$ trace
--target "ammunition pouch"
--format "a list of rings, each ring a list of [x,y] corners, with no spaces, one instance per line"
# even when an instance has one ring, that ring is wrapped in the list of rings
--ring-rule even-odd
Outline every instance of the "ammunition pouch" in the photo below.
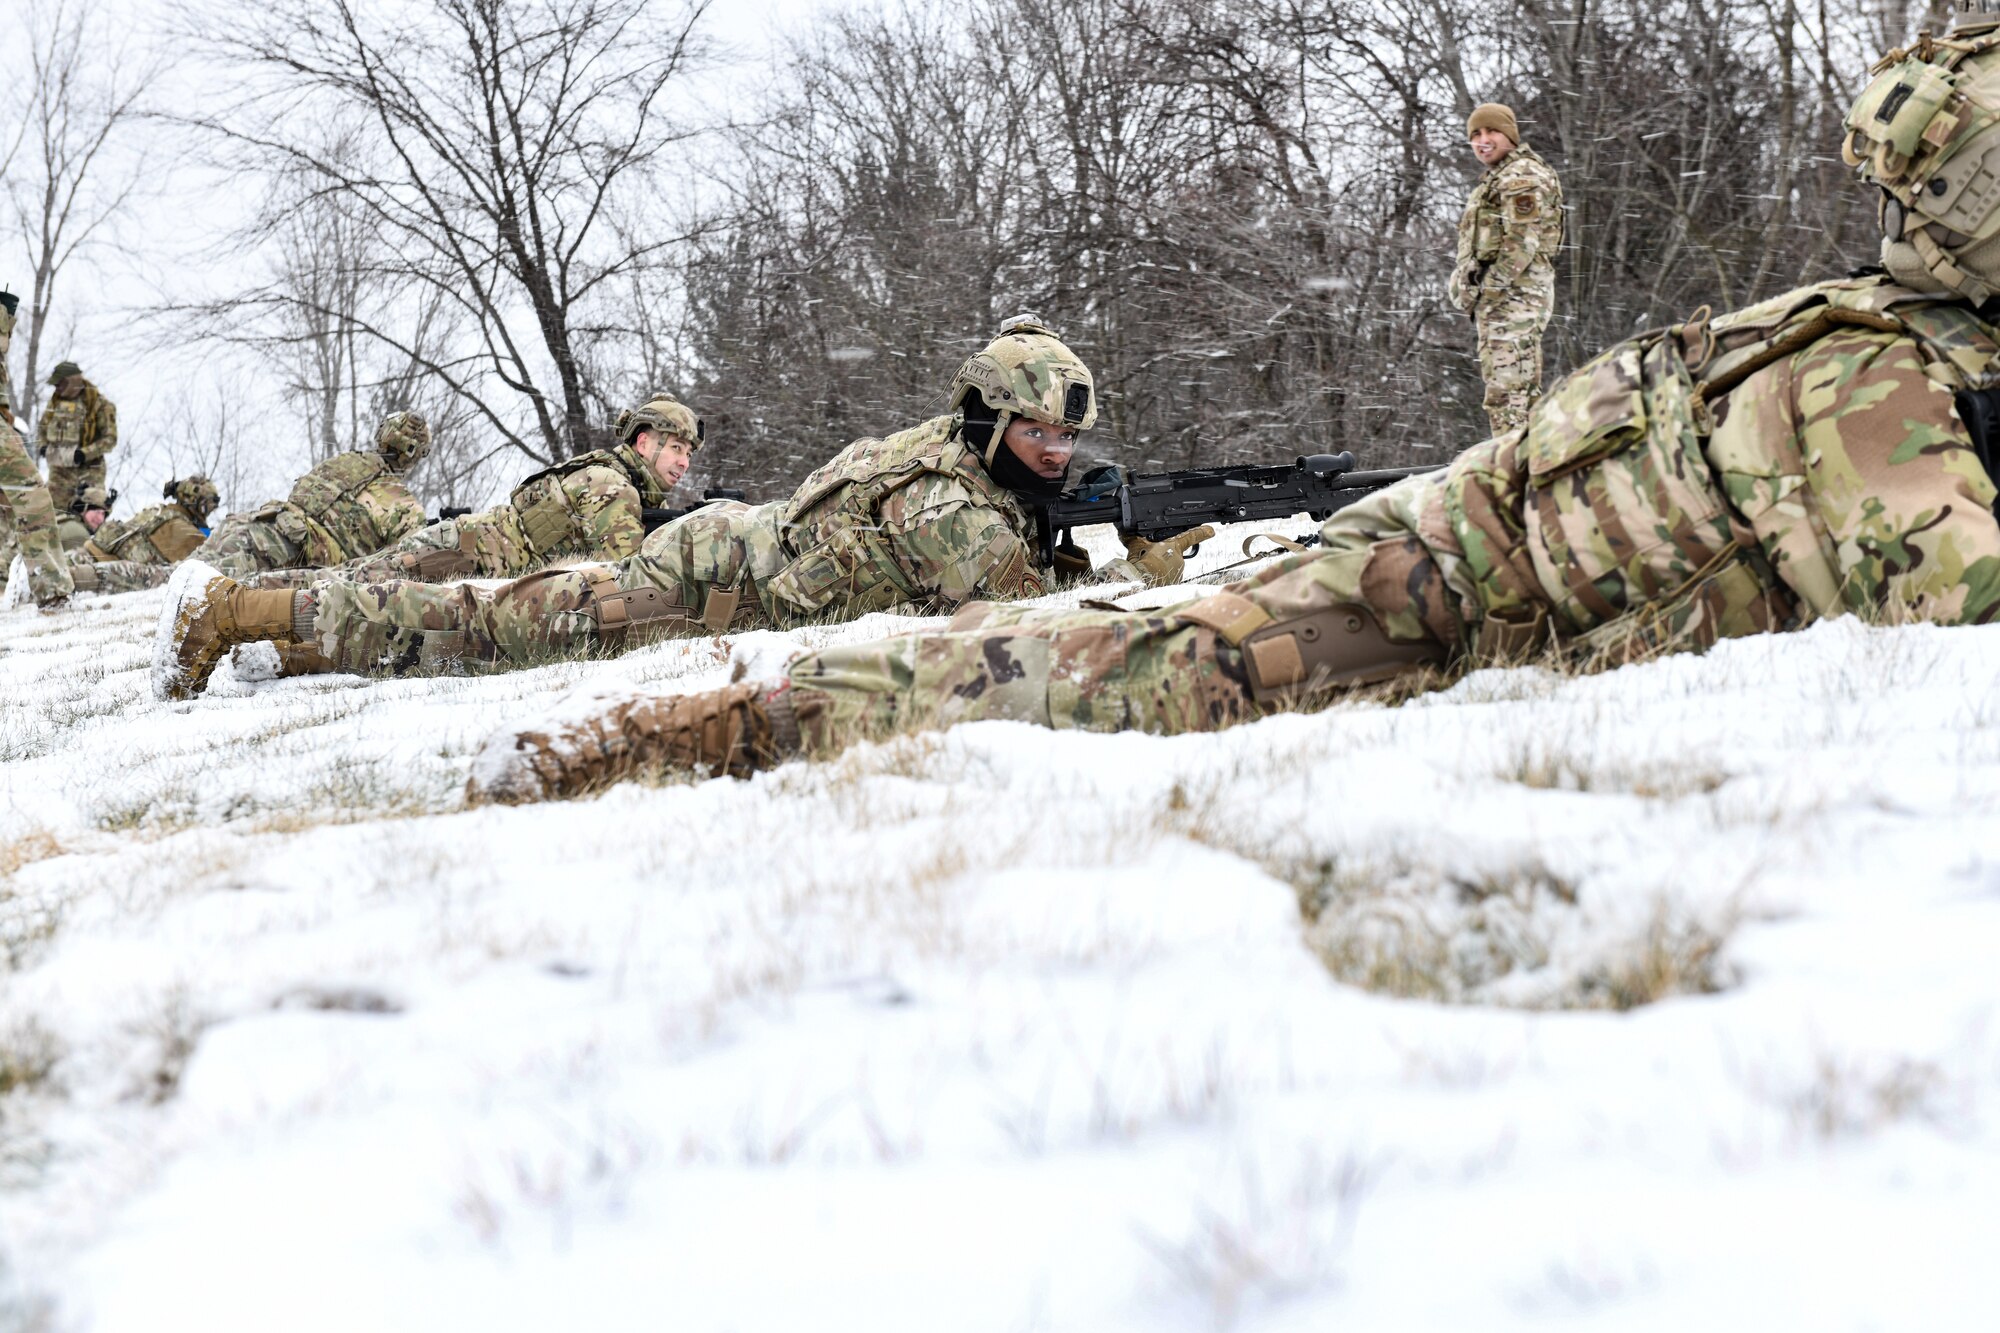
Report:
[[[93,592],[98,590],[101,584],[100,575],[94,564],[86,563],[69,565],[69,570],[76,592]]]
[[[1240,649],[1252,696],[1259,703],[1294,702],[1329,689],[1356,687],[1385,681],[1413,670],[1443,665],[1448,652],[1437,643],[1398,643],[1387,637],[1371,609],[1356,603],[1341,603],[1278,620],[1248,598],[1228,592],[1211,595],[1173,612],[1181,619],[1213,629],[1221,640]]]

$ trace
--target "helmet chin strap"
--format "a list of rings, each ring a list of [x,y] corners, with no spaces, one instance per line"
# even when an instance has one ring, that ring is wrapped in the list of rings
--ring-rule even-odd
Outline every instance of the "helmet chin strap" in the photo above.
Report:
[[[1921,291],[1961,295],[1976,304],[1984,304],[2000,290],[1963,261],[1972,258],[1986,259],[1985,251],[1996,248],[1994,239],[1974,243],[1955,257],[1931,236],[1929,225],[1905,226],[1900,239],[1892,241],[1885,238],[1881,254],[1883,265],[1900,284]],[[1991,257],[2000,260],[2000,252]]]

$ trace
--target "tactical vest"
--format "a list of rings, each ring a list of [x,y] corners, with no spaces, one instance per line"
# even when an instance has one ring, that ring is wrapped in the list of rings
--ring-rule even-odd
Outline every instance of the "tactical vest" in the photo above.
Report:
[[[563,483],[566,478],[591,468],[604,467],[628,479],[640,494],[643,503],[648,497],[663,498],[663,493],[645,477],[635,476],[633,467],[620,454],[623,450],[604,450],[578,456],[531,475],[514,489],[508,498],[532,553],[539,556],[576,540],[586,527],[584,516],[576,509],[575,497]]]
[[[153,534],[169,521],[180,520],[198,528],[178,505],[156,505],[143,510],[126,520],[107,520],[92,536],[88,545],[93,559],[101,562],[122,560],[146,563],[173,563],[176,558],[153,543]]]
[[[1563,199],[1559,176],[1525,143],[1512,150],[1507,159],[1485,173],[1469,197],[1461,222],[1461,260],[1490,261],[1498,254],[1504,237],[1503,210],[1506,206],[1507,185],[1518,182],[1521,176],[1508,170],[1520,159],[1539,167],[1536,176],[1546,175],[1554,216],[1542,222],[1542,242],[1536,258],[1552,263],[1562,243],[1564,226]]]
[[[1815,284],[1716,319],[1706,316],[1627,339],[1564,379],[1538,404],[1522,442],[1531,530],[1569,531],[1561,515],[1564,496],[1578,494],[1561,478],[1602,464],[1620,475],[1611,485],[1652,512],[1629,507],[1620,520],[1632,540],[1606,555],[1581,540],[1537,563],[1560,573],[1569,591],[1557,599],[1559,615],[1600,626],[1581,640],[1657,638],[1652,627],[1632,620],[1667,623],[1692,603],[1755,608],[1755,629],[1782,628],[1795,612],[1790,593],[1754,542],[1743,542],[1705,450],[1715,422],[1712,406],[1760,370],[1796,355],[1843,327],[1873,330],[1908,338],[1924,362],[1927,376],[1951,390],[1988,388],[2000,380],[2000,340],[1963,300],[1904,289],[1882,276]]]
[[[351,451],[325,461],[296,483],[287,502],[259,510],[257,517],[273,520],[281,533],[303,550],[310,565],[329,566],[377,550],[396,534],[380,533],[360,498],[371,488],[381,483],[408,494],[381,454],[373,451]]]
[[[37,432],[39,440],[45,446],[72,449],[80,446],[84,437],[85,405],[80,399],[54,399],[45,406]]]
[[[988,476],[982,464],[958,435],[959,417],[940,417],[883,439],[864,439],[851,444],[807,478],[781,512],[780,531],[793,560],[771,581],[793,605],[818,608],[838,595],[851,610],[863,611],[929,596],[932,590],[916,586],[880,534],[879,510],[890,496],[930,473],[948,477],[966,487],[980,502],[1002,513],[1025,541],[1029,532],[1027,515],[1017,499]]]

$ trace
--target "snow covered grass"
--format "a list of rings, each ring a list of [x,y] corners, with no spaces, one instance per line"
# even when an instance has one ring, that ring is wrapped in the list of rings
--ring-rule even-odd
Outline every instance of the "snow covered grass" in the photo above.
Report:
[[[895,740],[740,782],[627,784],[587,803],[464,811],[463,773],[484,735],[588,682],[704,688],[727,680],[733,645],[706,638],[476,680],[217,682],[186,705],[147,698],[154,593],[82,600],[68,617],[0,612],[0,1329],[1073,1329],[1993,1327],[2000,1297],[1978,1265],[1998,1238],[2000,1045],[1990,964],[2000,948],[2000,631],[1832,625],[1598,675],[1487,670],[1393,708],[1366,701],[1203,737],[1085,736],[996,723]],[[884,615],[782,636],[801,645],[878,636],[911,623]],[[1233,558],[1225,539],[1192,572]]]

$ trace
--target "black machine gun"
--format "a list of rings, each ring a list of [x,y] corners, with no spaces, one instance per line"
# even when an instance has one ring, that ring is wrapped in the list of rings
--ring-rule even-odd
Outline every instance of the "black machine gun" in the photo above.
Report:
[[[712,488],[704,491],[699,502],[676,508],[646,508],[642,510],[642,520],[646,532],[650,533],[657,528],[717,500],[746,500],[746,495],[740,489]],[[432,522],[440,522],[460,518],[478,512],[474,507],[448,507],[441,507]]]
[[[1108,523],[1116,525],[1124,536],[1158,540],[1204,524],[1282,519],[1305,512],[1318,522],[1369,494],[1408,477],[1436,470],[1439,465],[1356,471],[1353,453],[1300,456],[1293,465],[1228,467],[1133,475],[1116,466],[1099,467],[1085,474],[1077,486],[1053,499],[1026,501],[1036,510],[1041,563],[1047,567],[1073,528]]]

